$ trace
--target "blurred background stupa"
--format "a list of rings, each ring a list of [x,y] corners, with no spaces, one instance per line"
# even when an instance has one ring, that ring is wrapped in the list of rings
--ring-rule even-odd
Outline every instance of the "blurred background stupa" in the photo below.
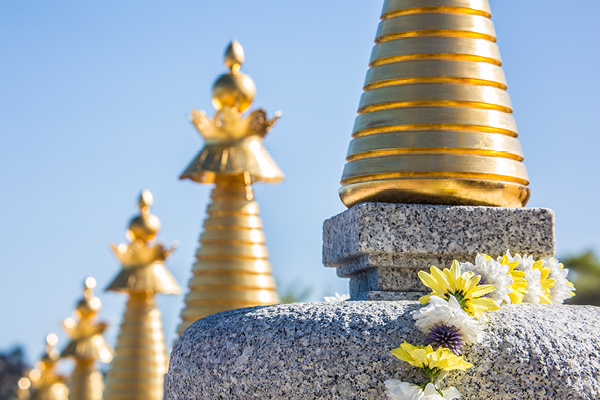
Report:
[[[103,334],[108,326],[105,322],[97,321],[101,303],[100,299],[94,295],[93,289],[97,286],[94,278],[88,277],[84,283],[84,289],[83,298],[77,303],[73,318],[68,318],[63,321],[63,326],[69,337],[70,341],[60,354],[60,358],[71,358],[76,362],[71,374],[69,387],[70,391],[69,398],[80,400],[101,400],[104,388],[103,375],[97,368],[97,362],[108,363],[112,360],[113,351],[110,345],[104,339]]]
[[[54,334],[49,334],[46,339],[46,349],[44,354],[29,373],[29,379],[23,377],[19,382],[19,389],[24,392],[29,389],[30,393],[28,398],[19,392],[19,398],[27,398],[30,400],[68,400],[69,396],[69,391],[66,385],[67,378],[56,372],[56,365],[60,357],[60,352],[55,348],[59,338]]]
[[[113,251],[122,264],[122,269],[106,290],[124,293],[128,295],[125,311],[123,315],[113,359],[108,370],[104,395],[104,400],[162,400],[164,376],[167,370],[167,354],[160,312],[156,307],[155,294],[177,294],[181,291],[179,285],[163,264],[175,247],[167,248],[159,243],[151,245],[160,228],[160,220],[149,211],[154,201],[150,191],[143,190],[138,202],[140,214],[132,219],[128,227],[127,236],[130,242],[111,246]]]
[[[202,111],[193,110],[190,119],[205,141],[204,147],[179,178],[206,184],[214,184],[200,240],[200,246],[196,253],[196,262],[192,268],[193,276],[188,283],[189,291],[185,297],[185,306],[181,313],[181,322],[177,329],[178,335],[199,318],[222,311],[249,306],[276,304],[280,301],[271,271],[258,205],[254,198],[252,184],[256,182],[277,183],[283,179],[283,174],[263,145],[263,138],[278,119],[279,112],[270,120],[263,109],[258,109],[246,115],[241,114],[252,104],[255,93],[255,84],[249,76],[239,71],[245,58],[243,48],[237,41],[232,41],[225,52],[225,63],[230,72],[220,76],[213,85],[212,102],[217,111],[211,119]]]

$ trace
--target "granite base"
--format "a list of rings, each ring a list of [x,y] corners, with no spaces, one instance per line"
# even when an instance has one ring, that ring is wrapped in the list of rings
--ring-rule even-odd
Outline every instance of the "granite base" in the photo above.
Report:
[[[304,400],[327,399],[385,399],[383,382],[391,377],[411,382],[422,380],[419,370],[393,357],[389,351],[404,342],[423,343],[424,335],[415,328],[412,313],[421,306],[413,301],[345,301],[340,303],[302,303],[232,310],[203,318],[186,330],[177,341],[171,355],[169,371],[165,381],[166,400],[211,399],[291,399]],[[465,372],[452,372],[444,381],[444,385],[457,387],[464,400],[572,400],[600,398],[600,308],[589,306],[545,306],[522,304],[503,307],[500,311],[490,312],[483,343],[466,348],[463,356],[475,366]]]
[[[496,258],[510,249],[513,253],[530,254],[537,258],[554,256],[554,212],[544,208],[515,208],[415,205],[376,203],[362,203],[326,221],[323,228],[323,262],[326,266],[336,268],[338,276],[350,278],[350,294],[352,298],[364,298],[368,292],[414,292],[426,290],[417,277],[419,271],[429,269],[431,265],[448,268],[454,260],[471,262],[480,251]]]

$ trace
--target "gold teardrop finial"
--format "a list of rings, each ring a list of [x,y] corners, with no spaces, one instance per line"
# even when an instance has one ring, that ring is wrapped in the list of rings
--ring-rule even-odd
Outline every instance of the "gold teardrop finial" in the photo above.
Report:
[[[84,282],[84,292],[83,297],[78,303],[76,307],[77,312],[81,318],[91,318],[100,310],[101,306],[101,302],[99,298],[95,296],[93,290],[96,286],[96,280],[92,277],[87,277]]]
[[[90,293],[90,296],[93,296],[93,290],[96,286],[96,282],[94,278],[93,277],[89,277],[85,279],[84,284],[84,289],[87,296],[89,290]]]
[[[58,338],[56,334],[53,333],[49,333],[51,334],[47,335],[46,340],[47,345],[51,346],[55,346],[58,342]]]
[[[150,208],[153,204],[153,198],[152,194],[148,189],[144,189],[140,194],[138,202],[138,205],[143,215],[144,214],[148,214],[150,210]]]
[[[58,342],[58,338],[56,334],[50,333],[46,338],[46,343],[45,352],[41,360],[42,363],[44,363],[45,368],[51,368],[56,362],[59,359],[60,353],[55,347]]]
[[[231,71],[227,74],[221,75],[215,82],[213,86],[212,97],[213,106],[220,111],[227,107],[234,109],[240,113],[247,109],[253,101],[256,90],[254,82],[248,75],[238,72],[244,60],[244,52],[240,43],[234,40],[230,44],[225,53],[225,64]]]
[[[141,193],[138,201],[138,205],[140,209],[140,215],[132,219],[129,225],[126,235],[131,242],[134,242],[140,240],[146,243],[156,236],[161,227],[160,220],[154,215],[150,213],[150,208],[153,203],[153,196],[149,190],[145,189]]]
[[[245,59],[245,56],[243,48],[237,40],[233,40],[229,45],[226,50],[224,58],[225,64],[231,71],[231,73],[236,74],[239,70]]]

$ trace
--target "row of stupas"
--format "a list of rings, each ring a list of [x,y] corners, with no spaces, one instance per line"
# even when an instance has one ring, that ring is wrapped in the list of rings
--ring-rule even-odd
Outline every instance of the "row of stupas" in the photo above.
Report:
[[[259,210],[251,185],[256,182],[280,182],[284,176],[263,145],[262,140],[280,116],[268,119],[264,110],[257,110],[244,117],[243,113],[252,103],[256,87],[250,77],[240,72],[244,57],[243,47],[234,40],[225,51],[225,63],[230,72],[217,78],[213,88],[213,104],[218,112],[210,119],[201,111],[193,110],[190,119],[205,140],[205,146],[179,178],[214,185],[194,265],[177,331],[178,335],[197,320],[207,315],[236,308],[280,303],[272,275]],[[163,383],[168,364],[168,353],[160,314],[155,301],[155,294],[179,294],[180,287],[165,265],[165,261],[176,247],[154,242],[162,223],[150,210],[154,200],[150,191],[144,190],[138,199],[139,214],[130,221],[126,235],[129,242],[110,246],[123,267],[105,290],[123,293],[128,296],[114,350],[105,340],[103,334],[109,325],[97,319],[102,302],[94,295],[95,281],[92,277],[85,280],[83,297],[77,303],[73,318],[66,319],[62,325],[71,340],[61,353],[56,349],[57,337],[52,334],[48,336],[46,352],[32,371],[19,382],[18,399],[53,400],[161,400],[163,396]],[[69,378],[59,375],[55,368],[59,358],[73,358],[75,366]],[[97,366],[97,362],[110,363],[105,380]]]
[[[346,207],[368,201],[377,202],[524,207],[530,197],[529,182],[510,101],[490,9],[487,0],[386,0],[379,25],[341,183],[340,196]],[[284,176],[263,146],[262,140],[279,116],[269,119],[262,109],[243,115],[253,101],[256,88],[251,78],[239,71],[244,59],[243,48],[233,41],[225,53],[225,63],[230,72],[219,77],[213,87],[213,104],[217,111],[211,119],[202,111],[193,110],[190,120],[205,140],[205,146],[179,178],[214,185],[196,256],[177,333],[181,333],[197,320],[207,315],[239,307],[279,303],[252,186],[256,182],[279,182]],[[153,200],[147,191],[139,198],[140,214],[131,221],[128,232],[130,243],[112,247],[124,267],[107,289],[125,293],[129,296],[111,366],[107,375],[104,396],[108,399],[161,399],[167,358],[160,316],[154,300],[155,293],[176,294],[180,288],[163,264],[173,248],[151,243],[161,224],[149,210]],[[100,334],[107,326],[94,320],[99,307],[88,284],[84,298],[77,307],[77,319],[65,324],[72,340],[62,354],[78,360],[71,379],[71,400],[99,400],[102,395],[102,380],[93,367],[95,360],[113,356]],[[37,388],[55,385],[57,395],[39,398],[66,399],[64,384],[52,370],[57,355],[50,348],[41,362],[38,374],[47,374]]]

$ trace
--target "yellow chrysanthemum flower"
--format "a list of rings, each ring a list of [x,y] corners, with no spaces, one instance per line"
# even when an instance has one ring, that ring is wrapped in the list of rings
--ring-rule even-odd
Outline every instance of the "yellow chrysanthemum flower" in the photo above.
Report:
[[[541,292],[542,292],[539,296],[540,300],[540,304],[552,304],[550,290],[554,287],[555,283],[554,279],[549,278],[550,272],[550,268],[544,267],[544,260],[539,260],[533,263],[533,267],[534,271],[536,269],[540,270],[541,274],[540,282],[541,284]]]
[[[478,285],[481,279],[481,275],[476,275],[471,272],[462,273],[459,261],[454,261],[450,269],[445,268],[443,271],[434,266],[430,267],[431,275],[421,270],[418,275],[422,282],[433,291],[430,295],[421,297],[420,302],[424,304],[428,303],[431,295],[440,297],[447,300],[449,296],[454,296],[465,311],[472,316],[479,316],[486,311],[501,309],[493,298],[484,297],[495,290],[494,285]]]
[[[425,346],[413,346],[405,341],[400,347],[390,352],[399,359],[405,361],[414,366],[423,369],[426,375],[433,375],[437,376],[442,371],[448,371],[458,369],[464,371],[468,368],[472,367],[472,364],[464,360],[462,356],[458,356],[453,353],[449,349],[441,347],[434,351],[431,345]]]
[[[516,266],[520,263],[517,261],[510,262],[509,258],[505,254],[500,261],[500,264],[509,266],[509,273],[512,277],[514,282],[512,285],[508,285],[511,290],[509,294],[510,299],[512,304],[520,304],[523,300],[524,296],[527,292],[527,281],[525,278],[525,272],[515,270]]]

